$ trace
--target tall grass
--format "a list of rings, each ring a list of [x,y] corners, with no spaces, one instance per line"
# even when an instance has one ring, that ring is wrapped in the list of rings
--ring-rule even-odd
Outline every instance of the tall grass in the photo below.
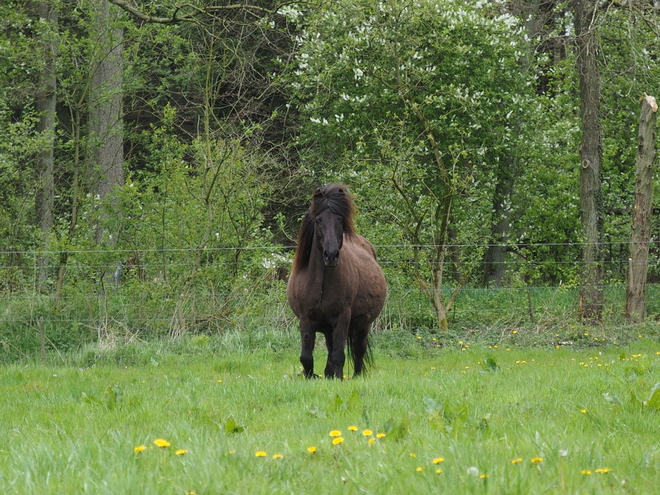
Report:
[[[392,334],[376,337],[376,366],[366,378],[345,381],[305,380],[299,377],[295,335],[275,334],[241,351],[236,340],[189,340],[177,349],[152,344],[105,351],[91,348],[65,357],[67,367],[27,363],[0,368],[0,385],[4,399],[0,404],[0,485],[5,493],[29,494],[90,493],[411,493],[654,493],[660,485],[660,392],[653,394],[660,379],[660,344],[641,337],[632,345],[594,348],[520,348],[515,345],[516,334],[492,345],[447,341],[439,348],[431,335]],[[341,443],[332,444],[331,430],[340,430]],[[156,439],[165,439],[170,446],[156,447]]]

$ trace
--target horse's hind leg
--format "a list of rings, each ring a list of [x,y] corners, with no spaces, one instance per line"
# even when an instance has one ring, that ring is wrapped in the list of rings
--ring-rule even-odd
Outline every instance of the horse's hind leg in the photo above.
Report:
[[[369,326],[365,329],[360,329],[355,331],[351,339],[351,352],[353,357],[354,367],[354,376],[359,376],[364,370],[364,363],[368,350],[369,343],[368,338]]]
[[[315,332],[310,321],[306,319],[300,319],[301,345],[301,350],[300,361],[303,367],[303,373],[306,378],[313,378],[314,374],[313,351],[315,343]]]

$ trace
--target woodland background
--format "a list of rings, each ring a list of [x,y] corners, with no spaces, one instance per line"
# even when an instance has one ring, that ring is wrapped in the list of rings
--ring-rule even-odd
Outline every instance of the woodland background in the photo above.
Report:
[[[300,219],[316,186],[328,182],[346,182],[357,198],[359,231],[376,245],[390,286],[389,302],[377,328],[419,329],[551,327],[555,318],[592,323],[655,318],[660,311],[651,294],[660,280],[658,215],[653,211],[649,249],[647,308],[640,314],[626,314],[623,292],[628,275],[641,98],[660,94],[660,3],[656,1],[461,0],[356,0],[226,3],[221,1],[5,0],[0,7],[0,305],[3,360],[50,346],[61,351],[90,341],[109,344],[158,336],[204,335],[232,328],[290,327],[294,322],[284,303],[284,287]]]

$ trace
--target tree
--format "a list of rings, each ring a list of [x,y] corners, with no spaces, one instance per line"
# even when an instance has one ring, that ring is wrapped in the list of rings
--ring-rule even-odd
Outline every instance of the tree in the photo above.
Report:
[[[653,169],[655,154],[655,134],[657,126],[657,115],[658,107],[655,98],[646,95],[642,102],[638,136],[638,149],[636,169],[637,177],[629,263],[629,276],[626,294],[626,314],[631,322],[641,322],[646,316],[646,302],[645,298],[648,266],[648,255],[651,236],[651,224],[653,189]]]
[[[581,166],[580,171],[580,205],[581,219],[584,236],[582,280],[580,290],[579,313],[584,321],[599,321],[602,315],[603,297],[603,263],[604,217],[601,186],[601,169],[603,142],[600,119],[600,76],[597,62],[598,44],[596,40],[595,24],[598,2],[590,0],[574,0],[573,6],[575,27],[576,53],[576,67],[579,80],[582,138],[580,149]]]
[[[460,239],[470,243],[488,237],[490,224],[499,222],[492,215],[495,182],[514,164],[519,134],[516,127],[524,118],[530,93],[520,58],[527,48],[515,18],[488,9],[476,10],[471,4],[422,2],[413,6],[405,2],[379,2],[364,0],[357,2],[339,2],[317,11],[307,19],[292,85],[301,111],[308,120],[303,131],[303,144],[315,152],[308,158],[318,164],[319,178],[328,180],[347,179],[365,197],[387,206],[391,216],[384,221],[396,221],[405,242],[413,246],[413,259],[420,263],[418,280],[428,291],[440,329],[447,329],[447,315],[458,292],[447,292],[444,282],[449,245]],[[484,255],[482,250],[463,251],[463,270],[457,288],[473,275],[469,265]],[[506,193],[499,191],[498,203]],[[450,240],[451,231],[459,237]]]
[[[119,11],[111,8],[108,0],[99,0],[92,3],[92,16],[90,37],[92,61],[90,69],[89,114],[88,140],[90,151],[88,171],[88,186],[90,193],[102,200],[108,199],[114,188],[124,184],[123,122],[123,33],[121,27],[116,27],[116,19]],[[97,229],[96,238],[97,242],[101,241],[102,231]]]
[[[57,84],[56,73],[57,40],[56,36],[58,15],[56,9],[49,1],[37,2],[38,13],[40,22],[44,29],[41,45],[42,59],[42,65],[39,75],[38,92],[36,98],[36,111],[39,119],[36,125],[36,132],[42,136],[42,151],[38,154],[36,166],[38,179],[35,200],[36,219],[42,236],[42,248],[47,252],[53,224],[55,187],[54,170],[54,152],[56,125]],[[49,261],[47,256],[40,258],[39,284],[43,286],[48,277],[48,269]]]

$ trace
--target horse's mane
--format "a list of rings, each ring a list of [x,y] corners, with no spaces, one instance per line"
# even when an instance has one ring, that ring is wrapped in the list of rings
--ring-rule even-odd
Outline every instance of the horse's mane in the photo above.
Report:
[[[341,184],[333,184],[317,189],[314,193],[312,201],[309,209],[303,219],[298,237],[296,253],[294,258],[293,267],[293,271],[306,267],[309,261],[311,255],[314,233],[314,221],[317,215],[328,209],[334,214],[340,215],[343,219],[343,227],[344,235],[351,237],[355,236],[354,222],[355,208],[351,196],[348,191],[346,186]]]

